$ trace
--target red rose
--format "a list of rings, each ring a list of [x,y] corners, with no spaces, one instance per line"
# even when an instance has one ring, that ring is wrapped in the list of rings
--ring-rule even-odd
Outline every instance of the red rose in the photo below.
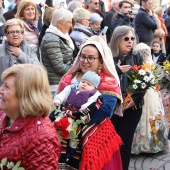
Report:
[[[56,130],[57,132],[58,130],[61,126],[60,122],[58,121],[59,122],[54,122],[54,126]]]
[[[66,129],[70,124],[69,120],[68,122],[68,117],[62,117],[64,118],[60,119],[59,123],[60,121],[60,125],[62,129]]]
[[[67,130],[63,129],[61,129],[60,136],[64,139],[65,139],[69,138],[69,134]]]

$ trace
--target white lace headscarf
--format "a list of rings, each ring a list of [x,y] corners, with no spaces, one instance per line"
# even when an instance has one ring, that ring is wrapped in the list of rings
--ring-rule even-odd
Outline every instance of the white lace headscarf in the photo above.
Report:
[[[96,35],[91,37],[81,46],[81,47],[77,56],[72,66],[65,75],[67,75],[76,72],[80,70],[79,57],[79,55],[84,47],[88,45],[95,45],[96,47],[99,51],[102,57],[103,61],[103,63],[102,70],[109,75],[115,78],[120,88],[120,81],[116,70],[111,51],[102,37]],[[121,96],[121,103],[123,102],[122,95]]]
[[[112,55],[110,48],[108,47],[106,43],[103,39],[102,37],[95,35],[97,36],[93,36],[88,39],[81,47],[81,49],[80,49],[78,54],[74,62],[72,67],[71,67],[67,73],[68,74],[75,72],[79,70],[80,70],[79,63],[79,59],[78,57],[84,47],[88,45],[92,45],[91,44],[96,46],[96,47],[99,51],[102,57],[103,61],[103,71],[108,74],[114,77],[117,81],[120,86],[120,81],[118,75],[116,71],[115,66]]]

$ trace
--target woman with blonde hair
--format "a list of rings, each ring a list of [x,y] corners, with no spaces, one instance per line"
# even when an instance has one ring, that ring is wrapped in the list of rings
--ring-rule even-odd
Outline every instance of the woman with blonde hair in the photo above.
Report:
[[[73,17],[75,21],[75,25],[74,26],[73,31],[70,35],[74,40],[77,46],[78,47],[90,37],[93,35],[91,31],[90,30],[89,24],[90,22],[90,12],[87,10],[83,8],[77,8],[73,13]]]
[[[24,37],[26,41],[30,44],[33,44],[38,45],[38,43],[39,31],[37,27],[39,14],[37,9],[36,4],[34,1],[30,0],[22,0],[19,5],[17,9],[16,18],[18,18],[24,21]]]
[[[39,64],[39,62],[37,56],[37,46],[33,44],[28,44],[24,39],[24,25],[22,21],[22,20],[14,18],[7,21],[6,22],[4,26],[4,30],[5,36],[6,37],[0,46],[0,52],[1,50],[0,57],[0,77],[2,73],[2,72],[8,68],[15,64],[23,64],[27,63],[34,64]],[[0,79],[0,81],[0,86],[2,83]]]
[[[154,11],[154,12],[158,17],[157,18],[161,28],[164,32],[163,34],[162,32],[162,37],[160,38],[163,38],[164,42],[165,43],[166,43],[166,39],[168,35],[168,33],[167,29],[165,25],[165,20],[163,18],[164,13],[164,9],[161,7],[157,7]]]
[[[48,117],[47,117],[51,108],[52,100],[49,88],[49,84],[47,75],[46,71],[43,67],[39,65],[25,64],[18,64],[20,65],[15,65],[9,68],[3,72],[2,77],[3,84],[0,88],[0,129],[1,133],[0,144],[0,160],[6,157],[9,162],[17,163],[15,162],[21,161],[21,166],[27,170],[36,169],[58,169],[58,161],[60,156],[60,152],[61,148],[60,141],[53,126]]]

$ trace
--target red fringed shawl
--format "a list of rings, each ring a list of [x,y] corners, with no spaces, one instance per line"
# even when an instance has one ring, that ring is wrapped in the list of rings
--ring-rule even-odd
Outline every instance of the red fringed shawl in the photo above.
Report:
[[[82,151],[82,160],[80,168],[80,170],[86,170],[84,169],[93,170],[100,170],[110,161],[113,154],[115,152],[119,150],[119,147],[122,143],[122,141],[120,137],[116,132],[113,125],[110,120],[110,119],[107,118],[103,121],[102,121],[92,136],[88,137],[88,141],[85,145]]]

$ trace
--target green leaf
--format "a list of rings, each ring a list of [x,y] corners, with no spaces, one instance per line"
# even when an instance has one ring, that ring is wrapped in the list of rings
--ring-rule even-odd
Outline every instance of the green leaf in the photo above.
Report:
[[[18,161],[13,168],[15,168],[13,169],[15,170],[16,167],[17,168],[20,166],[21,162],[22,161]],[[16,170],[17,170],[18,169],[16,169]]]
[[[18,170],[26,170],[22,167],[19,167]]]
[[[14,163],[12,162],[8,162],[7,165],[8,169],[12,169],[14,167]]]
[[[3,165],[6,165],[7,163],[7,158],[3,158],[1,161],[2,166]]]

